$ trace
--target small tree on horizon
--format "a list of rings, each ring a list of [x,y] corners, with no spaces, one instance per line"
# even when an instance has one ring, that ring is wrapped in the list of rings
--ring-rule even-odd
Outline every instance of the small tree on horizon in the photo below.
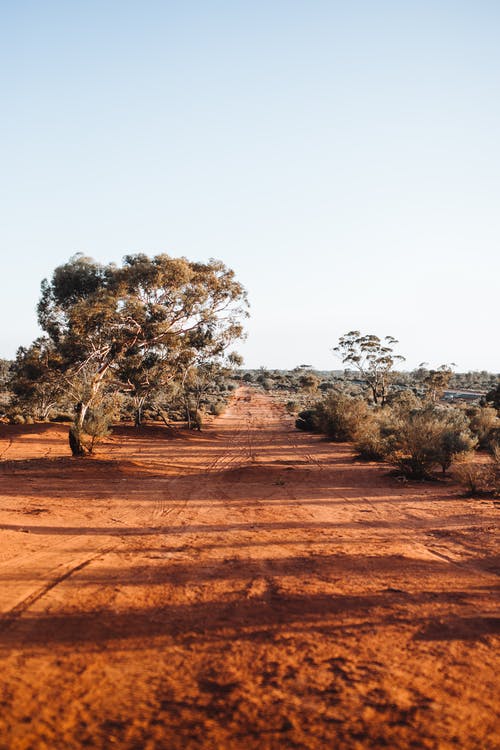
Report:
[[[394,354],[393,348],[398,342],[395,338],[389,335],[381,339],[373,334],[362,335],[359,331],[351,331],[341,337],[337,346],[332,349],[341,358],[343,363],[352,366],[359,371],[370,389],[374,403],[384,406],[387,399],[388,387],[391,381],[394,366],[396,362],[405,360],[403,356]]]
[[[429,370],[423,378],[423,385],[425,389],[425,398],[432,403],[438,402],[442,397],[444,393],[449,386],[453,373],[452,368],[456,365],[453,363],[449,364],[444,364],[433,370]]]

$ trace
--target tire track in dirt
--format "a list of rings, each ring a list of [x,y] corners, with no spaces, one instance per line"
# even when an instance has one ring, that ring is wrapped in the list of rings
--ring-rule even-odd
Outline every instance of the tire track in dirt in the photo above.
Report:
[[[76,750],[88,745],[98,750],[116,746],[124,750],[140,748],[258,750],[302,750],[430,747],[489,750],[495,747],[495,683],[499,664],[494,648],[497,623],[492,603],[494,576],[479,567],[480,573],[432,555],[421,546],[427,542],[445,555],[452,538],[428,540],[429,526],[451,530],[467,523],[466,503],[455,495],[440,499],[437,487],[399,487],[377,467],[353,464],[350,450],[292,431],[290,419],[265,394],[245,388],[203,435],[191,434],[181,443],[137,436],[126,446],[113,445],[113,456],[123,473],[114,478],[113,498],[93,505],[86,542],[111,546],[101,555],[93,548],[51,578],[54,582],[39,598],[28,598],[8,632],[3,651],[0,731],[11,747]],[[472,556],[492,520],[476,505],[478,531],[469,544]],[[73,535],[54,553],[67,563],[78,536]],[[24,722],[25,712],[36,719]],[[46,745],[37,744],[42,732]]]
[[[87,567],[94,560],[115,549],[115,547],[102,547],[99,551],[80,562],[76,564],[71,564],[68,570],[55,576],[42,586],[31,593],[9,610],[0,614],[0,632],[4,631],[14,624],[17,619],[51,590],[71,576]]]

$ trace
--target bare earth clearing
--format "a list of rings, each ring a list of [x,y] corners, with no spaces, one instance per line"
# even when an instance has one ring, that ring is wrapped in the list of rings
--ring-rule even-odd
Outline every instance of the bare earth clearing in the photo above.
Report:
[[[95,460],[68,458],[66,428],[56,425],[0,426],[0,739],[1,750],[97,748],[171,749],[360,748],[450,748],[490,750],[500,747],[498,710],[500,664],[499,645],[497,509],[491,500],[467,500],[453,483],[402,483],[388,476],[383,466],[353,462],[350,448],[294,431],[292,422],[267,395],[241,388],[227,411],[204,433],[171,435],[161,428],[118,428]]]

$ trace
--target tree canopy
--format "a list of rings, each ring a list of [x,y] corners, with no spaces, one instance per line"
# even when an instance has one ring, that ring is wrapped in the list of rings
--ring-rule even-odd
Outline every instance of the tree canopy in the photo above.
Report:
[[[83,452],[80,436],[87,411],[97,399],[105,382],[112,378],[129,380],[130,387],[140,391],[151,385],[151,378],[164,380],[179,369],[184,368],[201,353],[214,359],[222,356],[233,341],[243,335],[241,319],[247,314],[247,297],[244,288],[235,278],[234,272],[217,260],[199,263],[162,254],[151,258],[143,253],[125,256],[122,267],[112,264],[102,265],[90,258],[79,254],[55,269],[51,279],[42,281],[42,293],[38,308],[39,322],[58,358],[60,372],[73,396],[77,409],[77,416],[70,440],[74,454]]]
[[[377,336],[373,334],[362,335],[359,331],[351,331],[341,337],[337,346],[332,350],[340,356],[344,364],[352,365],[359,371],[371,390],[374,403],[384,405],[387,397],[387,389],[393,368],[397,361],[404,361],[404,357],[394,354],[393,347],[399,342],[393,337],[388,335],[382,340]]]

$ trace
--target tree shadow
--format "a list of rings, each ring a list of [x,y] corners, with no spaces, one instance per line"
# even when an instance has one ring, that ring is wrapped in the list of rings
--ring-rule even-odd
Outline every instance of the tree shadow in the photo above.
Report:
[[[319,632],[330,636],[357,637],[382,629],[395,627],[405,630],[414,641],[450,641],[477,640],[500,634],[500,618],[492,616],[463,616],[443,614],[429,617],[425,612],[419,613],[417,608],[432,600],[434,605],[449,603],[449,592],[436,591],[413,595],[385,589],[367,594],[313,594],[305,595],[284,593],[270,580],[267,586],[259,596],[221,599],[178,604],[165,604],[157,606],[119,609],[102,608],[96,611],[34,614],[26,611],[20,619],[6,617],[0,621],[0,648],[9,650],[21,644],[48,649],[55,645],[70,645],[92,650],[105,648],[139,650],[151,648],[155,639],[165,638],[183,641],[217,640],[229,643],[247,640],[269,642],[283,633],[299,635],[308,632]],[[467,592],[454,592],[454,597],[467,596]]]
[[[500,616],[483,616],[482,615],[465,617],[453,616],[446,618],[438,618],[430,620],[413,638],[417,641],[445,641],[468,640],[477,640],[482,639],[486,636],[496,636],[500,635]]]

